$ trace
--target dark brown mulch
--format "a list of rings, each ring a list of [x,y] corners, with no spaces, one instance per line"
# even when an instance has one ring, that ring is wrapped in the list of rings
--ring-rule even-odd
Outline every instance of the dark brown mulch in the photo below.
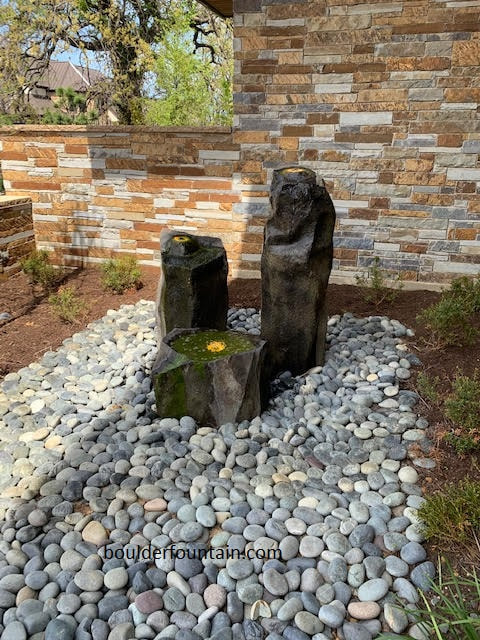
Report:
[[[86,315],[74,324],[66,324],[56,316],[46,296],[41,299],[35,298],[24,274],[19,274],[0,284],[0,312],[9,312],[15,318],[0,327],[0,379],[9,372],[17,370],[40,358],[44,352],[58,348],[64,339],[81,330],[89,323],[105,315],[109,309],[117,308],[123,304],[132,304],[141,299],[154,299],[158,280],[158,269],[142,269],[142,286],[139,290],[133,289],[119,295],[105,291],[101,284],[100,271],[96,269],[86,269],[70,273],[62,284],[74,287],[78,295],[87,302],[88,310]]]

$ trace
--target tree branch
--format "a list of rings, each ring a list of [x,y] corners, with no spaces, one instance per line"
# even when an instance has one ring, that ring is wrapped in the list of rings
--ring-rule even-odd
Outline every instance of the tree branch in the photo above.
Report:
[[[207,29],[209,28],[203,25],[208,25],[207,21],[193,20],[190,23],[190,27],[194,29],[193,44],[194,42],[195,52],[202,48],[209,50],[211,58],[211,63],[216,63],[215,50],[213,46],[207,43],[199,41],[199,37],[203,36],[207,36],[216,32],[212,29]]]

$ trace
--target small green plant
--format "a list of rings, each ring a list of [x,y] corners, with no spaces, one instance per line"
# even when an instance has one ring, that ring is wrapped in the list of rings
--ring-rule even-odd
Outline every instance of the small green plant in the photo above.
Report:
[[[463,300],[464,304],[474,312],[480,311],[480,278],[470,278],[465,276],[453,280],[450,286],[450,294],[461,300]]]
[[[460,453],[478,448],[480,445],[480,371],[475,370],[472,377],[457,375],[453,382],[452,389],[452,393],[445,399],[445,415],[456,424],[454,432],[446,436],[451,443]]]
[[[418,317],[431,331],[439,347],[450,346],[460,346],[469,345],[473,343],[477,334],[476,330],[471,323],[471,310],[462,300],[454,296],[445,296],[438,302],[426,308]]]
[[[448,290],[444,292],[438,302],[428,307],[416,317],[419,321],[423,322],[432,333],[438,347],[471,345],[475,340],[478,332],[472,324],[473,313],[480,311],[480,279],[474,279],[463,277],[454,280]]]
[[[441,491],[428,495],[418,511],[418,515],[422,523],[421,528],[426,539],[432,542],[440,549],[452,548],[452,545],[473,546],[480,533],[480,481],[466,479],[459,483],[449,485]]]
[[[45,250],[41,250],[37,251],[34,251],[26,257],[21,260],[20,264],[23,271],[28,277],[31,284],[34,285],[39,284],[44,290],[48,290],[52,289],[59,275],[53,266],[49,261],[49,253]]]
[[[475,570],[464,577],[458,577],[449,563],[445,563],[445,572],[439,565],[438,574],[438,581],[432,582],[431,595],[420,592],[421,602],[414,610],[399,604],[399,608],[404,610],[407,615],[413,616],[421,632],[430,640],[478,640],[480,636],[480,620],[479,613],[480,591],[480,579]],[[386,634],[379,635],[378,640],[414,640],[412,635]]]
[[[0,113],[0,126],[6,126],[10,125],[15,124],[14,118],[10,115],[8,114]]]
[[[61,320],[68,323],[72,323],[76,321],[79,315],[84,314],[87,309],[86,303],[77,296],[74,288],[67,286],[59,289],[57,293],[50,295],[49,302],[53,307],[55,312]]]
[[[85,96],[75,91],[70,87],[64,88],[61,87],[56,90],[58,101],[54,105],[53,110],[47,109],[42,118],[42,124],[91,124],[96,122],[99,116],[97,110],[88,110],[87,100]]]
[[[103,286],[107,289],[119,294],[121,294],[126,290],[133,287],[139,288],[140,284],[141,274],[136,258],[132,256],[128,256],[115,259],[110,259],[102,265],[103,276],[102,279]]]
[[[386,279],[380,265],[380,259],[375,257],[372,264],[368,269],[366,275],[356,276],[356,282],[358,286],[364,289],[364,296],[366,301],[375,305],[376,307],[381,305],[384,302],[392,303],[398,296],[400,291],[403,287],[403,283],[400,275],[397,275],[397,281],[396,288],[390,288],[386,286]]]
[[[440,379],[438,376],[432,377],[425,373],[422,372],[418,373],[416,382],[417,390],[421,397],[425,400],[427,400],[436,405],[439,401],[439,393]]]

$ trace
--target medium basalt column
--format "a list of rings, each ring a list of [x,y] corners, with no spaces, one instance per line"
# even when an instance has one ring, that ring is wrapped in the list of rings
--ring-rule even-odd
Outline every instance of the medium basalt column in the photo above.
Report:
[[[189,328],[204,327],[221,330],[225,330],[228,307],[228,292],[227,283],[228,265],[225,250],[221,239],[205,236],[194,236],[173,231],[162,232],[160,241],[161,245],[162,273],[158,289],[156,305],[157,329],[160,339],[175,328]]]
[[[317,181],[316,174],[310,169],[299,167],[289,167],[274,171],[270,194],[272,213],[265,226],[263,251],[261,263],[262,287],[262,338],[267,341],[267,354],[266,363],[270,377],[282,371],[288,370],[297,375],[324,363],[327,314],[325,297],[333,258],[333,234],[335,222],[335,212],[333,204],[322,180]]]

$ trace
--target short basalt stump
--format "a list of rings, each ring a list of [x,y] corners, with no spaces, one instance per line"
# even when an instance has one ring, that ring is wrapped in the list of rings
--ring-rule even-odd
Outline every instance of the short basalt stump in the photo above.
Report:
[[[178,418],[190,414],[200,425],[219,426],[226,423],[251,419],[262,412],[267,394],[263,371],[266,342],[258,336],[231,331],[222,331],[206,329],[174,329],[163,338],[158,355],[152,370],[157,412],[159,416]]]

